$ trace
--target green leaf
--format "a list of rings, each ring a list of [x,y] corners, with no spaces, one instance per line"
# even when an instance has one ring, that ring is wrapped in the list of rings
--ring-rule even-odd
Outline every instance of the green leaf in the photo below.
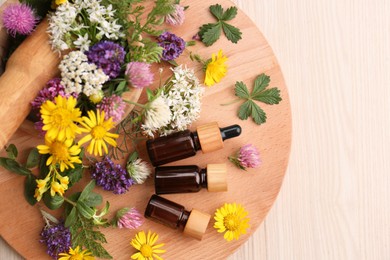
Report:
[[[37,187],[36,178],[33,174],[31,174],[26,176],[24,191],[24,194],[25,198],[30,205],[35,205],[37,202],[36,198],[34,197],[36,188]]]
[[[46,192],[45,192],[43,196],[43,200],[45,204],[49,209],[53,210],[57,209],[62,206],[63,202],[64,202],[64,198],[61,196],[56,194],[56,195],[52,197],[50,193],[50,191]]]
[[[127,81],[121,81],[117,86],[116,91],[115,89],[115,93],[120,94],[121,94],[127,90]]]
[[[87,199],[88,197],[91,193],[95,186],[95,182],[93,179],[92,182],[91,180],[87,186],[85,186],[85,187],[83,191],[82,191],[78,200],[79,201],[81,201]]]
[[[203,38],[204,33],[208,31],[210,29],[214,27],[216,23],[208,23],[206,24],[205,24],[200,27],[199,26],[199,31],[198,33],[201,38]]]
[[[235,95],[241,98],[248,99],[250,98],[249,90],[248,90],[246,85],[242,82],[236,82],[235,86]]]
[[[103,200],[101,195],[93,192],[91,192],[87,198],[82,201],[88,206],[92,207],[97,206],[101,204]]]
[[[228,40],[229,40],[234,43],[236,43],[241,39],[242,39],[241,35],[242,35],[241,31],[237,28],[231,25],[224,22],[222,22],[222,28]]]
[[[221,5],[219,4],[215,4],[217,5],[211,5],[209,8],[210,12],[219,20],[221,20],[223,16],[223,9]]]
[[[132,162],[138,158],[138,154],[135,150],[129,157],[127,161],[127,163],[131,163]]]
[[[39,158],[40,156],[37,148],[33,148],[30,152],[27,159],[26,166],[28,168],[34,168],[34,167],[38,166],[39,162]]]
[[[9,171],[13,172],[20,175],[26,176],[32,174],[32,172],[28,169],[22,166],[16,161],[13,159],[8,158],[0,157],[0,165]]]
[[[265,113],[257,104],[252,101],[250,101],[251,103],[251,115],[255,123],[259,125],[263,123],[265,123],[267,118]]]
[[[154,99],[154,94],[152,90],[148,88],[147,87],[146,92],[148,101],[150,101]]]
[[[273,88],[265,90],[264,91],[259,93],[255,96],[252,96],[252,99],[268,104],[272,105],[275,104],[279,104],[279,103],[282,99],[280,96],[280,90],[276,88]]]
[[[254,87],[252,92],[252,96],[254,96],[258,94],[265,89],[269,85],[270,81],[270,76],[266,75],[267,74],[261,73],[255,80]]]
[[[236,17],[238,9],[236,8],[238,7],[233,6],[231,7],[229,7],[225,12],[222,17],[223,22],[224,21],[228,21],[234,19]]]
[[[216,23],[216,24],[205,32],[204,33],[202,36],[202,41],[206,46],[210,46],[216,42],[219,38],[221,34],[221,23]]]
[[[6,150],[8,157],[8,158],[12,159],[16,159],[18,155],[18,151],[15,145],[14,144],[10,144],[5,150]]]
[[[251,114],[251,104],[249,103],[253,102],[250,100],[248,100],[245,102],[239,107],[238,116],[241,120],[246,120]]]
[[[50,154],[44,154],[46,155],[41,155],[39,159],[39,165],[38,163],[39,173],[40,179],[44,179],[50,171],[50,169],[48,165],[46,165],[47,160],[50,156]]]
[[[69,214],[66,218],[64,225],[65,227],[69,227],[73,225],[76,222],[77,218],[77,211],[76,207],[72,207],[72,209]]]
[[[80,214],[84,217],[88,219],[92,218],[92,217],[95,213],[95,212],[92,208],[87,205],[81,200],[79,199],[76,204],[76,207]]]

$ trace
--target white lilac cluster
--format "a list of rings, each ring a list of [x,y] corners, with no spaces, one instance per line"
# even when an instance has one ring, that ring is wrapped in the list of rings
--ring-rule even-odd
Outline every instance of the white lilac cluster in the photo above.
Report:
[[[174,74],[171,80],[164,86],[164,90],[161,95],[169,107],[172,114],[171,119],[168,125],[158,130],[160,135],[167,135],[175,131],[181,131],[187,129],[188,125],[195,121],[199,118],[201,109],[201,99],[205,90],[200,84],[198,79],[192,70],[187,68],[183,68],[179,66],[172,69]]]
[[[95,39],[100,40],[104,38],[111,40],[116,40],[124,36],[123,32],[121,32],[121,25],[118,24],[115,16],[115,12],[112,8],[112,5],[105,6],[101,4],[101,0],[74,0],[73,3],[67,2],[58,6],[55,12],[49,15],[49,21],[48,30],[50,37],[50,41],[53,49],[60,51],[75,47],[83,51],[87,51],[91,43],[92,36],[88,33],[90,28],[96,28],[95,34]],[[87,21],[85,21],[84,13],[88,14]],[[75,36],[77,38],[74,42]]]
[[[59,67],[61,74],[62,79],[61,81],[61,85],[64,86],[66,93],[75,93],[79,94],[82,92],[87,96],[98,95],[103,85],[109,78],[103,71],[94,64],[88,63],[88,58],[83,52],[79,51],[73,51],[66,55],[60,63]]]

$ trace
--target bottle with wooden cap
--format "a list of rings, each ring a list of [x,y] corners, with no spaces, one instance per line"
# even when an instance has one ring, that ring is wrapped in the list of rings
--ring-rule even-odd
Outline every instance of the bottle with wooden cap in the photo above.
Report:
[[[234,125],[223,128],[220,128],[216,122],[212,122],[204,125],[199,126],[195,132],[191,132],[187,130],[169,135],[146,141],[147,150],[151,161],[154,166],[162,165],[167,163],[194,156],[198,150],[202,150],[203,153],[206,153],[218,150],[223,148],[223,141],[232,138],[239,136],[241,133],[241,127],[238,125]]]
[[[196,239],[201,240],[203,235],[206,230],[211,217],[210,215],[194,209],[192,211],[188,211],[181,205],[161,197],[157,195],[152,195],[149,201],[145,211],[145,217],[154,221],[165,225],[172,228],[182,230],[185,235],[192,237]]]
[[[155,168],[155,190],[156,194],[184,193],[197,192],[206,187],[211,192],[220,192],[227,191],[226,168],[226,164],[208,164],[206,168],[202,169],[195,165],[177,166],[160,166]]]

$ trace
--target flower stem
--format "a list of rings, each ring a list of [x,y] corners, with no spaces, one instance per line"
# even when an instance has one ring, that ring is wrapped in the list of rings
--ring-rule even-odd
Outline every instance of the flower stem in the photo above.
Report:
[[[122,100],[125,102],[133,105],[138,106],[145,109],[148,107],[145,105],[139,104],[139,103],[128,100]]]
[[[66,197],[63,197],[65,202],[69,203],[70,204],[75,207],[76,205],[77,204]]]
[[[238,102],[242,99],[241,98],[237,98],[237,99],[231,101],[227,103],[221,104],[219,105],[223,106],[227,106]]]

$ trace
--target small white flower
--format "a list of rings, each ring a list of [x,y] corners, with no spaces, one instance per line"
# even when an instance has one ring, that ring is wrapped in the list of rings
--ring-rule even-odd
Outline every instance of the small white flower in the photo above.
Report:
[[[89,39],[89,36],[87,32],[84,36],[80,35],[79,36],[77,40],[72,43],[79,49],[79,50],[84,52],[88,50],[90,46],[91,42]]]
[[[146,162],[138,158],[138,159],[131,161],[127,162],[126,168],[131,178],[135,183],[139,184],[143,184],[147,178],[151,175],[151,169],[150,165]]]
[[[167,125],[171,120],[171,111],[168,105],[165,101],[163,97],[159,96],[154,100],[150,103],[146,109],[144,116],[144,123],[141,127],[148,135],[153,136],[153,132],[154,132],[163,127],[167,126]]]

